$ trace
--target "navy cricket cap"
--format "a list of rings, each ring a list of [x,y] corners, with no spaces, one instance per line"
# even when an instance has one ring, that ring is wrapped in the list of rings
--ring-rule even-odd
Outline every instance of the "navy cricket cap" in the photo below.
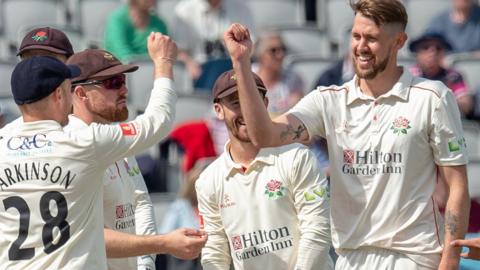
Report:
[[[11,87],[15,103],[18,105],[33,103],[46,97],[50,94],[67,79],[75,77],[80,74],[80,69],[76,66],[67,66],[59,60],[50,56],[36,56],[29,59],[23,60],[16,65],[12,73],[11,80]]]
[[[436,32],[426,32],[420,36],[410,42],[409,46],[409,50],[414,53],[419,49],[420,45],[426,41],[433,40],[439,43],[445,51],[451,51],[452,47],[450,43],[445,36],[440,33]]]
[[[44,50],[59,54],[66,55],[64,56],[69,57],[74,54],[72,45],[68,38],[63,31],[54,28],[48,27],[42,27],[40,28],[36,28],[27,33],[23,39],[20,46],[17,56],[29,50],[36,49]]]

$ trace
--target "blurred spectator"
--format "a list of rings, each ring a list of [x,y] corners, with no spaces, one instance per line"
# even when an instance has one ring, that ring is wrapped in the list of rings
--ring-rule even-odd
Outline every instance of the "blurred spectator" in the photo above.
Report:
[[[478,5],[476,0],[451,0],[453,8],[444,12],[433,18],[430,24],[427,28],[427,32],[436,32],[442,34],[451,44],[454,53],[480,50],[480,8]]]
[[[105,32],[105,48],[123,62],[127,62],[136,58],[148,58],[147,43],[147,36],[153,31],[168,35],[168,29],[166,23],[155,14],[155,9],[157,0],[127,0],[127,3],[123,5],[116,10],[108,17]],[[200,66],[190,58],[188,54],[181,50],[178,51],[178,60],[184,62],[186,67],[192,78],[198,77],[201,70]]]
[[[169,207],[162,221],[159,231],[159,233],[166,233],[176,229],[186,227],[199,229],[201,224],[198,212],[196,191],[195,190],[195,182],[198,178],[201,172],[214,160],[209,158],[198,159],[195,164],[189,171],[185,173],[185,178],[179,191],[178,196],[175,200]],[[168,256],[166,269],[185,270],[201,269],[200,264],[198,259],[190,261],[181,260],[173,257],[174,256]]]
[[[226,52],[222,44],[223,34],[230,24],[234,22],[238,22],[247,26],[251,31],[255,29],[251,12],[243,1],[237,0],[182,0],[175,6],[175,39],[180,48],[184,49],[197,61],[202,63],[209,59],[227,58]]]
[[[354,75],[354,71],[351,54],[347,53],[342,59],[337,61],[328,68],[320,75],[315,84],[313,88],[315,88],[318,86],[341,85],[348,81],[352,79]]]
[[[147,37],[152,31],[159,32],[163,34],[168,34],[167,27],[163,20],[160,19],[153,11],[156,5],[156,0],[129,0],[109,15],[106,26],[105,33],[105,48],[118,58],[121,62],[127,62],[133,58],[140,57],[148,57],[147,44]]]
[[[300,76],[292,71],[283,69],[283,63],[287,49],[279,33],[273,32],[265,32],[260,35],[255,45],[255,57],[257,61],[252,67],[253,71],[262,79],[265,85],[268,90],[266,95],[269,99],[268,110],[272,115],[279,115],[285,112],[299,101],[304,95],[304,84]]]
[[[446,86],[452,90],[456,97],[460,110],[464,116],[471,113],[473,106],[473,99],[469,92],[461,74],[453,69],[443,67],[442,65],[446,51],[451,51],[452,47],[442,34],[430,32],[424,34],[410,42],[409,47],[410,51],[415,54],[417,63],[409,69],[416,76],[423,77],[432,80],[442,81]]]

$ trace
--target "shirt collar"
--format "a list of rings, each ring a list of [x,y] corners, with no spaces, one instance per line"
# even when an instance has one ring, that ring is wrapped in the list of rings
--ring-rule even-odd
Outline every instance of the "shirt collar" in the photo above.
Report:
[[[57,121],[51,120],[39,120],[41,121],[27,122],[23,122],[19,129],[22,132],[31,133],[29,132],[46,131],[59,131],[63,130],[63,127]]]
[[[226,170],[225,175],[226,180],[236,172],[242,169],[242,165],[235,163],[231,157],[229,149],[230,147],[230,140],[228,140],[224,147],[223,158],[224,166]],[[262,163],[268,165],[274,165],[274,148],[261,148],[254,160],[250,163],[250,168],[257,163]]]
[[[391,96],[395,96],[400,98],[404,100],[407,100],[413,79],[413,75],[405,68],[403,68],[403,73],[399,79],[394,85],[391,90],[384,94],[379,97],[386,98]],[[368,96],[363,93],[360,88],[358,81],[359,79],[356,74],[353,79],[346,85],[349,90],[347,95],[347,105],[349,105],[358,99],[373,99],[373,97]]]

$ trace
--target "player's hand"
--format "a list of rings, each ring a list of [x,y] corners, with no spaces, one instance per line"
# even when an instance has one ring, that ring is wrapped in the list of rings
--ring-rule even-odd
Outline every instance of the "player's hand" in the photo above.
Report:
[[[148,36],[147,46],[149,54],[151,58],[154,62],[161,61],[168,61],[175,62],[177,55],[178,50],[176,44],[169,36],[157,32],[153,32]]]
[[[233,61],[238,60],[236,61],[249,60],[252,53],[252,46],[253,48],[252,42],[249,31],[246,27],[237,23],[233,23],[227,30],[224,34],[224,39],[225,45]]]
[[[470,250],[468,252],[460,254],[461,257],[469,259],[480,260],[480,238],[471,238],[473,239],[468,239],[462,240],[464,239],[458,239],[451,242],[450,245],[454,247],[466,247]]]
[[[199,256],[200,253],[208,238],[205,232],[194,229],[182,228],[171,232],[165,235],[166,239],[166,252],[180,259],[189,260],[193,259]]]

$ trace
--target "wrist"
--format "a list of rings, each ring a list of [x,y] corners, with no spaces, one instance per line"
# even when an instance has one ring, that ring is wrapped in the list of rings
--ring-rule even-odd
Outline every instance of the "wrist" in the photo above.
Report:
[[[154,246],[155,244],[155,249],[157,254],[164,254],[168,253],[167,237],[164,235],[157,235],[152,239],[153,241]]]

